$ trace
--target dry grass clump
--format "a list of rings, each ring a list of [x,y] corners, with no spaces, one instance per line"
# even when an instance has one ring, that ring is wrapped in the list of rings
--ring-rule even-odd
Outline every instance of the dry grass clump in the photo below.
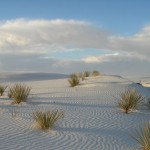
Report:
[[[137,90],[133,89],[127,89],[125,92],[121,93],[120,98],[118,104],[118,105],[126,114],[133,110],[137,109],[138,105],[140,104],[143,99],[144,101],[144,98]]]
[[[71,74],[70,76],[70,80],[69,78],[68,81],[71,87],[75,87],[75,86],[79,85],[80,81],[79,77],[75,74]]]
[[[144,126],[139,129],[135,131],[135,134],[133,138],[140,144],[139,150],[150,150],[150,122],[146,123],[145,122]]]
[[[100,72],[96,70],[95,69],[92,73],[92,76],[99,76],[100,74]]]
[[[33,113],[33,117],[36,122],[36,127],[39,129],[44,130],[51,129],[54,125],[56,121],[64,117],[64,113],[63,111],[53,110],[51,111],[36,111]]]
[[[85,77],[89,77],[91,73],[88,71],[84,71],[84,75]]]
[[[12,95],[10,88],[7,94],[7,95],[10,99],[12,96]]]
[[[5,91],[7,87],[7,86],[0,84],[0,96],[2,96]]]
[[[84,73],[80,72],[76,74],[78,77],[79,78],[83,81],[84,79],[85,81],[85,77]]]
[[[14,100],[13,103],[14,104],[18,104],[22,102],[26,102],[31,90],[31,88],[23,84],[15,84],[14,86],[9,88],[8,96]]]

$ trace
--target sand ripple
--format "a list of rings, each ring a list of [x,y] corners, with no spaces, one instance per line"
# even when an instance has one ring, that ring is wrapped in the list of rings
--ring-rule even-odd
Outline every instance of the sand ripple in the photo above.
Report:
[[[32,85],[32,94],[28,103],[29,104],[17,106],[13,105],[5,105],[4,103],[0,103],[1,112],[0,113],[0,149],[7,150],[54,150],[128,150],[136,144],[134,140],[131,138],[130,133],[143,122],[149,120],[149,115],[137,112],[127,115],[123,113],[118,109],[116,105],[117,99],[120,93],[129,87],[133,87],[139,89],[142,93],[147,94],[144,88],[140,87],[133,83],[115,76],[110,77],[104,77],[98,78],[94,78],[85,80],[82,85],[75,88],[70,88],[67,83],[67,81],[63,79],[59,80],[33,82],[27,83]],[[60,109],[65,111],[65,117],[61,120],[56,123],[54,129],[47,132],[39,131],[31,127],[34,123],[32,116],[32,112],[38,109],[43,110]]]

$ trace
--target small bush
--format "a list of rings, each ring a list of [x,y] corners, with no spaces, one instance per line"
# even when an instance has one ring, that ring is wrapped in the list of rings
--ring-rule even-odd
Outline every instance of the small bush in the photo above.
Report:
[[[90,76],[90,72],[88,71],[84,71],[84,75],[85,77],[89,77]]]
[[[9,89],[8,96],[14,100],[13,103],[14,104],[18,104],[22,102],[26,102],[28,97],[31,90],[31,88],[26,86],[22,84],[17,84],[15,85]]]
[[[135,131],[135,135],[132,137],[140,144],[140,148],[138,149],[143,150],[150,150],[150,122],[146,123],[143,125],[145,126]]]
[[[0,96],[2,96],[5,91],[7,87],[8,86],[0,85]]]
[[[100,72],[96,70],[95,69],[92,73],[92,76],[99,76],[100,74]]]
[[[76,74],[78,77],[79,78],[83,81],[84,79],[85,81],[85,78],[84,73],[80,72]]]
[[[13,87],[11,87],[9,88],[7,95],[9,98],[12,98],[12,91],[14,91],[12,90]],[[15,86],[14,86],[15,87]]]
[[[139,104],[144,98],[137,90],[133,89],[127,89],[125,92],[121,93],[120,98],[118,104],[119,107],[126,113],[128,113],[133,110],[137,109],[137,108]]]
[[[12,98],[12,94],[10,88],[7,95],[9,98]]]
[[[62,118],[63,118],[64,114],[64,113],[63,111],[53,110],[51,111],[46,111],[48,112],[40,111],[36,111],[33,113],[33,117],[36,122],[37,127],[36,125],[36,127],[42,130],[44,130],[51,129],[54,125],[56,121]]]
[[[70,77],[70,79],[68,79],[68,83],[69,82],[71,87],[73,87],[77,85],[79,85],[80,81],[80,80],[76,74],[71,74]]]

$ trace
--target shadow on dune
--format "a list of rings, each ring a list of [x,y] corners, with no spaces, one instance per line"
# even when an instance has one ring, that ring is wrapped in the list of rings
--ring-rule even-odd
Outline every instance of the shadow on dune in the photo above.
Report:
[[[35,105],[58,105],[62,106],[77,107],[82,107],[89,108],[87,107],[98,108],[113,108],[116,106],[110,105],[102,105],[94,104],[90,104],[84,103],[86,104],[82,103],[70,103],[62,102],[50,101],[52,102],[48,101],[42,101],[44,102],[40,101],[39,102],[37,101],[34,101],[30,102],[30,104]],[[49,100],[48,98],[47,100]]]
[[[110,84],[116,84],[129,83],[129,81],[119,81],[121,82],[116,81],[110,82],[111,81],[107,82],[94,82],[97,83]]]
[[[131,88],[135,88],[136,89],[143,94],[147,96],[150,96],[150,90],[149,92],[150,88],[149,87],[145,87],[140,84],[136,83],[133,83],[128,86]]]

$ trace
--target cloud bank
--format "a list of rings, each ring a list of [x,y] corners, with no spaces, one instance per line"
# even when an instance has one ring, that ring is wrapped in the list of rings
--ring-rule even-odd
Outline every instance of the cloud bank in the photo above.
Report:
[[[63,20],[59,19],[53,20],[37,20],[19,19],[14,20],[2,21],[0,23],[0,70],[3,71],[13,70],[17,71],[21,70],[30,71],[48,71],[58,72],[57,69],[60,71],[67,72],[73,71],[72,67],[74,66],[74,72],[78,68],[75,64],[81,64],[85,69],[91,66],[95,69],[98,65],[102,67],[98,69],[100,69],[107,64],[107,68],[109,69],[109,65],[113,64],[117,65],[114,68],[113,72],[117,72],[118,66],[128,64],[131,66],[136,64],[140,64],[140,66],[145,68],[144,72],[147,74],[148,67],[150,64],[149,58],[150,54],[150,25],[143,27],[140,31],[133,35],[129,36],[125,36],[117,35],[103,28],[98,27],[89,22],[74,20]],[[68,57],[68,60],[61,60],[53,57],[51,52],[58,52],[58,53],[63,51],[68,52],[72,51],[78,49],[96,49],[110,52],[106,54],[95,56],[91,56],[85,57],[76,61],[70,60]],[[106,69],[102,69],[106,72],[109,71]],[[49,71],[47,66],[45,65],[49,65]]]

